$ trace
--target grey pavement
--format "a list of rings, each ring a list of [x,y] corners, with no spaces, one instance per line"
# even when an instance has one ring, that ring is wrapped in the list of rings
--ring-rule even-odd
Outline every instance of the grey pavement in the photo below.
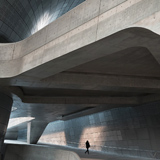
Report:
[[[136,157],[126,157],[113,154],[108,154],[100,151],[96,151],[89,149],[90,153],[88,156],[88,152],[86,155],[85,153],[86,149],[84,148],[85,149],[74,148],[76,147],[66,146],[54,145],[43,143],[38,143],[39,146],[50,146],[52,148],[59,149],[63,150],[72,151],[78,154],[81,159],[82,160],[153,160],[151,159]],[[23,144],[30,145],[32,144],[28,144],[25,142],[10,140],[5,140],[5,143],[8,144]]]
[[[49,146],[48,145],[52,147],[56,147],[54,148],[59,149],[65,150],[72,151],[76,153],[80,156],[81,160],[153,160],[151,159],[136,157],[125,157],[117,155],[109,154],[98,151],[90,150],[90,154],[88,156],[88,152],[86,155],[85,153],[86,149],[81,149],[68,146],[51,145],[49,145],[51,144],[42,144],[45,145]],[[41,143],[40,144],[42,145]]]

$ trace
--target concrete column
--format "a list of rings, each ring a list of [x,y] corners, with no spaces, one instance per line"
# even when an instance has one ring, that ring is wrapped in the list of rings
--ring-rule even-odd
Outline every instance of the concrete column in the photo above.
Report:
[[[30,144],[31,142],[31,122],[28,122],[27,125],[27,143]]]
[[[32,144],[36,144],[38,141],[43,132],[46,127],[48,123],[47,122],[37,121],[31,121],[33,122],[28,122],[27,127],[27,143]]]
[[[3,154],[2,150],[3,148],[3,141],[4,140],[0,139],[0,160],[3,160]]]
[[[0,93],[0,160],[2,159],[2,156],[1,156],[3,153],[3,147],[4,137],[6,132],[9,119],[12,105],[13,101],[11,97],[8,95],[1,92]]]

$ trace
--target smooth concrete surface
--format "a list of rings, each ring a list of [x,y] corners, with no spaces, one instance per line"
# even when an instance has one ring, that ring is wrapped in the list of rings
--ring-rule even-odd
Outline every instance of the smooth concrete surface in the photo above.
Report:
[[[0,15],[0,43],[3,43],[16,42],[26,38],[33,34],[56,19],[70,10],[76,6],[84,1],[85,0],[75,0],[77,1],[71,0],[68,1],[64,0],[59,1],[57,0],[53,0],[55,1],[49,0],[42,1],[40,0],[37,1],[33,0],[28,0],[18,1],[14,0],[12,1],[4,0],[0,0],[0,6],[1,10]]]
[[[9,44],[1,45],[1,49],[2,53],[0,59],[2,60],[0,73],[1,77],[12,77],[32,69],[32,71],[27,73],[27,75],[35,75],[35,71],[37,77],[42,76],[43,78],[48,76],[87,62],[96,58],[104,56],[104,52],[103,54],[99,52],[86,56],[83,54],[80,56],[77,52],[70,54],[74,51],[87,45],[91,44],[100,40],[101,39],[128,28],[133,28],[130,30],[123,31],[121,36],[117,39],[112,37],[112,41],[110,40],[106,46],[106,50],[109,50],[107,54],[122,50],[126,48],[136,46],[140,46],[148,48],[159,63],[159,57],[157,51],[158,48],[155,49],[152,44],[157,44],[157,35],[154,39],[154,35],[153,32],[159,33],[158,20],[151,27],[149,22],[153,20],[152,14],[153,16],[156,12],[158,14],[160,3],[158,0],[153,0],[152,2],[148,0],[125,1],[119,4],[115,7],[105,11],[103,7],[103,15],[101,12],[101,1],[99,0],[87,0],[69,12],[41,30],[30,37],[20,42],[13,44]],[[79,17],[75,27],[73,28],[69,27],[73,24],[75,13],[75,11],[84,14],[76,14],[81,17]],[[145,23],[145,26],[137,22],[149,17],[151,18],[148,20],[148,24]],[[70,56],[75,57],[65,66],[66,61]],[[131,26],[138,27],[142,27],[146,28],[138,31]],[[69,25],[68,29],[64,30],[65,26],[61,24],[62,22]],[[49,71],[49,67],[52,67],[55,66],[56,70]],[[108,4],[113,2],[111,1],[107,1],[102,3],[103,5]],[[6,46],[11,54],[6,54]],[[79,60],[75,65],[74,62],[78,58]],[[48,71],[43,73],[45,67]],[[65,60],[61,57],[66,55]],[[132,37],[129,42],[127,38]],[[42,67],[37,67],[43,64],[43,70]],[[146,31],[145,29],[149,29],[151,31]],[[53,35],[50,39],[47,38]],[[55,24],[57,29],[55,31]],[[139,32],[143,32],[140,35]],[[110,49],[114,47],[116,49]],[[9,59],[10,63],[7,63]],[[63,65],[59,64],[63,62]],[[89,9],[87,8],[89,5]],[[54,26],[52,29],[52,25]],[[102,40],[101,46],[103,42]],[[152,39],[151,41],[148,40]]]
[[[38,160],[80,160],[79,156],[75,153],[74,152],[57,149],[45,146],[28,145],[22,144],[6,144],[6,151],[4,160]]]

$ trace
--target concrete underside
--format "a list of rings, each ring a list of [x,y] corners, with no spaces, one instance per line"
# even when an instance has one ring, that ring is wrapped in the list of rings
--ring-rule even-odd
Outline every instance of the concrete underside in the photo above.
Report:
[[[120,0],[116,1],[108,0],[88,0],[83,3],[30,37],[17,43],[9,44],[0,44],[0,86],[7,92],[12,94],[13,101],[13,111],[10,117],[10,123],[7,131],[6,138],[11,139],[23,139],[24,135],[26,140],[30,143],[36,143],[40,137],[47,124],[53,121],[60,120],[66,121],[78,117],[90,115],[94,113],[116,108],[120,108],[138,107],[141,111],[142,105],[152,104],[152,102],[159,102],[160,98],[160,35],[160,0]],[[158,123],[154,130],[154,134],[159,135],[159,119],[157,118],[153,124]],[[140,148],[140,142],[143,138],[143,133],[137,141],[138,147],[143,150],[146,147],[145,142]],[[154,142],[149,150],[155,152],[160,151]],[[147,120],[147,124],[154,121],[144,116]],[[154,141],[158,140],[160,136],[157,136]],[[115,125],[110,122],[110,126]],[[143,130],[143,126],[138,127]],[[149,128],[150,133],[153,130]],[[120,120],[124,119],[121,116]]]

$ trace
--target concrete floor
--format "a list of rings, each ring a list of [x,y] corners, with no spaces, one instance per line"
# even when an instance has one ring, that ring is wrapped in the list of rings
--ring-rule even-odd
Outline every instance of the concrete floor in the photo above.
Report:
[[[45,144],[40,143],[37,145],[48,146],[49,146],[53,148],[64,150],[72,151],[78,154],[81,159],[82,160],[155,160],[153,159],[139,158],[129,157],[119,156],[111,154],[108,154],[101,152],[90,150],[90,154],[85,154],[85,149],[80,149],[72,147],[64,146],[55,145]],[[30,145],[25,142],[10,140],[5,140],[5,143],[8,144],[23,144]]]
[[[90,154],[88,155],[89,154],[85,154],[85,149],[79,149],[72,147],[61,146],[55,145],[49,145],[49,146],[54,147],[58,149],[60,149],[72,151],[76,153],[80,156],[81,160],[154,160],[152,159],[148,159],[144,158],[146,159],[141,158],[127,157],[119,156],[111,154],[106,154],[101,152],[90,150]],[[44,144],[46,145],[48,146],[48,144]]]

